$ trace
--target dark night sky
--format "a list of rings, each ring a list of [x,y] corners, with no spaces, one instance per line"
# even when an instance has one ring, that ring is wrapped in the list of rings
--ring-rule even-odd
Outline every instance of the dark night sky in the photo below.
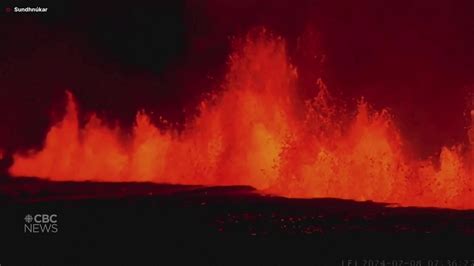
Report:
[[[474,1],[385,1],[373,0],[367,1],[251,0],[231,1],[216,0],[162,1],[137,1],[130,2],[61,1],[2,1],[2,12],[6,6],[41,6],[50,8],[48,14],[0,14],[0,146],[10,150],[40,145],[51,122],[51,111],[59,110],[64,101],[64,90],[69,89],[76,95],[83,111],[95,111],[111,120],[116,119],[129,126],[137,109],[143,108],[160,113],[175,121],[182,121],[184,117],[183,108],[192,109],[203,93],[217,87],[225,72],[226,60],[230,50],[229,36],[240,36],[253,27],[263,25],[287,39],[290,55],[302,74],[301,87],[310,87],[317,75],[323,75],[330,88],[337,91],[349,100],[363,96],[377,108],[386,106],[392,109],[406,138],[425,155],[438,149],[440,145],[464,140],[463,128],[466,124],[466,102],[474,84]],[[316,32],[320,38],[304,43],[305,49],[298,48],[298,37],[309,30]],[[309,56],[323,51],[327,59],[323,72]]]

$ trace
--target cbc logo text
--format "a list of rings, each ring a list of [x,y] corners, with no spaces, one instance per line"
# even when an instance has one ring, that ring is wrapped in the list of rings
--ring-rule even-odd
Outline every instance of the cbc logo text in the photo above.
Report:
[[[58,218],[57,214],[37,214],[33,215],[27,214],[24,218],[25,222],[24,227],[24,233],[58,233]]]

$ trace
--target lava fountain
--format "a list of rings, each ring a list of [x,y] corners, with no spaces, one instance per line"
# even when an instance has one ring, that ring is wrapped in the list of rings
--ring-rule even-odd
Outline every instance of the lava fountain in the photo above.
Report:
[[[9,171],[12,176],[36,176],[52,180],[145,181],[186,184],[223,185],[251,185],[264,192],[291,197],[334,197],[348,199],[392,202],[403,205],[444,207],[464,209],[474,208],[474,186],[472,154],[474,143],[471,139],[471,147],[442,147],[439,158],[427,160],[415,159],[408,151],[390,113],[386,110],[375,111],[363,99],[359,101],[356,112],[352,113],[335,104],[329,91],[320,79],[317,83],[317,96],[306,101],[297,96],[298,70],[289,62],[284,40],[263,30],[250,34],[239,43],[229,58],[229,68],[221,91],[202,101],[199,107],[199,115],[188,120],[184,130],[161,129],[150,122],[150,117],[143,111],[138,112],[132,133],[107,125],[94,114],[84,127],[79,127],[77,107],[73,95],[67,91],[67,111],[62,121],[52,126],[48,133],[42,150],[14,154],[14,162]],[[474,124],[469,134],[473,137]]]

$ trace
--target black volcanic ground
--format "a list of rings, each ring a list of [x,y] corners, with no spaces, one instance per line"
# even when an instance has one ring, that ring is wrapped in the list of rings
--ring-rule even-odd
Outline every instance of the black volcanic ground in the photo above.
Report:
[[[131,265],[135,264],[160,265],[165,261],[193,265],[226,265],[230,264],[291,265],[342,265],[342,259],[358,258],[363,259],[400,259],[405,258],[426,259],[474,259],[474,211],[462,211],[445,209],[388,207],[387,204],[334,199],[290,199],[262,194],[250,187],[241,186],[219,187],[188,186],[144,183],[51,182],[28,178],[16,179],[2,178],[0,182],[0,203],[2,211],[0,235],[4,246],[0,252],[0,265],[3,251],[24,250],[24,255],[5,252],[11,265],[20,265],[29,260],[40,264],[83,265]],[[57,213],[59,230],[57,234],[32,234],[23,232],[25,214]]]

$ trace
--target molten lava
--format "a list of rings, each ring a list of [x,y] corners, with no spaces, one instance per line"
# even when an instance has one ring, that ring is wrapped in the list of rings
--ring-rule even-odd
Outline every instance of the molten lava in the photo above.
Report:
[[[199,115],[187,122],[182,133],[171,129],[163,130],[152,124],[148,115],[142,111],[137,114],[133,132],[126,134],[120,129],[107,126],[94,114],[84,128],[79,127],[77,110],[73,95],[68,92],[67,112],[63,120],[50,129],[42,150],[26,154],[14,154],[14,163],[9,170],[12,176],[37,176],[53,180],[143,181],[191,184],[230,185],[242,184],[251,185],[263,191],[290,197],[333,197],[360,200],[386,201],[406,205],[460,208],[474,208],[474,188],[472,147],[443,147],[438,160],[417,160],[407,153],[404,142],[388,111],[373,111],[364,100],[360,100],[355,116],[334,104],[330,94],[322,82],[318,81],[318,93],[314,99],[304,101],[297,96],[297,69],[289,63],[284,41],[263,31],[256,35],[249,35],[230,57],[229,69],[221,92],[210,99],[203,100],[199,108]]]

